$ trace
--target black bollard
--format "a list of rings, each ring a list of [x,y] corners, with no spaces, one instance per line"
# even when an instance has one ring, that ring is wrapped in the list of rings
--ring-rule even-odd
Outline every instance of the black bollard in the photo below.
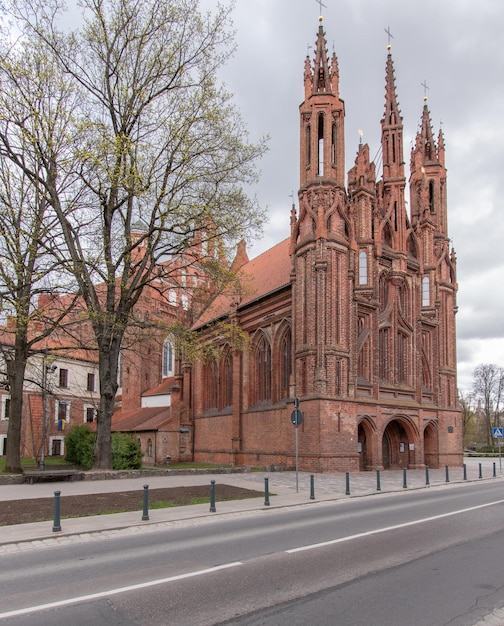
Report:
[[[483,476],[482,475],[482,463],[479,463],[479,477],[481,480]]]
[[[427,465],[425,468],[426,484],[425,482],[426,486],[429,486],[430,484],[429,472],[429,468]]]
[[[407,468],[403,468],[403,488],[407,488]]]
[[[143,508],[142,521],[147,521],[149,520],[148,505],[148,492],[149,486],[144,484],[143,489],[144,489],[143,494]]]
[[[466,481],[467,479],[467,466],[464,462],[463,467],[463,480]]]
[[[445,467],[445,482],[448,483],[450,482],[449,477],[449,467],[447,464]]]
[[[349,472],[346,472],[346,486],[345,495],[350,495],[350,476]]]
[[[497,463],[493,462],[493,477],[496,477],[497,476],[496,469],[496,464]]]
[[[61,491],[54,491],[54,512],[53,529],[52,527],[53,532],[57,532],[61,531],[60,514],[60,499]]]
[[[381,491],[381,483],[380,474],[380,470],[376,470],[376,489],[377,491]]]
[[[315,499],[314,477],[314,476],[312,473],[310,476],[310,499],[313,500]]]
[[[211,480],[210,499],[210,512],[216,512],[215,497],[215,480]]]
[[[265,495],[264,506],[270,506],[269,495],[269,478],[267,477],[264,478],[265,488]]]

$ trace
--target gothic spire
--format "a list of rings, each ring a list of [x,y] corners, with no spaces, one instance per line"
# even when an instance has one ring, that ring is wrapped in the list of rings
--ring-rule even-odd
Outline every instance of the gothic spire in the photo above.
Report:
[[[387,56],[386,69],[386,84],[385,103],[384,122],[388,125],[395,125],[402,122],[397,98],[395,80],[394,67],[389,45],[388,47],[389,51]]]
[[[403,143],[403,120],[400,113],[396,90],[394,68],[392,57],[389,43],[386,66],[385,107],[383,119],[381,120],[382,132],[383,173],[384,179],[402,177],[404,176]]]

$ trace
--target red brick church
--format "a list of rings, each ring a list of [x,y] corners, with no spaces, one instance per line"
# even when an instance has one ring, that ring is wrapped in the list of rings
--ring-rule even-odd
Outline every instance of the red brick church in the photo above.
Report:
[[[409,184],[411,214],[406,211],[403,145],[403,119],[398,105],[392,56],[387,54],[385,108],[381,122],[382,178],[378,179],[366,145],[361,144],[345,185],[344,104],[339,91],[339,73],[336,55],[328,56],[324,29],[320,22],[313,60],[306,59],[304,67],[304,101],[300,107],[300,185],[297,208],[292,206],[290,237],[249,262],[243,244],[235,260],[248,287],[241,298],[219,297],[195,326],[204,337],[206,325],[224,317],[240,326],[251,338],[251,351],[241,353],[223,345],[219,361],[184,368],[186,394],[182,399],[193,435],[194,460],[236,464],[293,466],[295,461],[295,433],[291,418],[296,397],[304,418],[298,429],[300,467],[311,471],[360,470],[381,468],[456,465],[462,463],[462,422],[457,399],[455,314],[456,310],[456,260],[448,234],[444,135],[434,136],[426,102],[423,108],[421,123],[411,155]]]

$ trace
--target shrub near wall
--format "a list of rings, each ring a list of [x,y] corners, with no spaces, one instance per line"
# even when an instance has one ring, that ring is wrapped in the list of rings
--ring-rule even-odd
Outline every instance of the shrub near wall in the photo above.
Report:
[[[65,443],[66,451],[65,458],[68,462],[82,466],[89,470],[93,467],[95,433],[85,424],[72,426],[69,430],[65,438]],[[138,442],[129,435],[122,433],[112,433],[112,467],[114,470],[133,469],[140,469],[142,464],[142,453]]]
[[[68,462],[82,466],[90,470],[93,465],[93,456],[95,433],[91,430],[89,426],[85,424],[73,426],[69,429],[65,437],[65,458]]]
[[[114,470],[131,469],[140,469],[142,464],[142,452],[138,441],[129,435],[122,433],[113,433],[112,438],[112,464]]]

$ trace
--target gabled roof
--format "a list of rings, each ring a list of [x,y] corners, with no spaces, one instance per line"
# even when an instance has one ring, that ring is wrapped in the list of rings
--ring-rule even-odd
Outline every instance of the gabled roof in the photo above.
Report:
[[[290,284],[291,261],[289,253],[290,239],[286,239],[244,264],[238,272],[242,281],[243,291],[240,295],[234,294],[219,294],[207,309],[194,324],[193,328],[198,328],[231,312],[236,305],[240,309],[263,297],[280,289]]]
[[[167,423],[171,421],[171,411],[169,407],[149,407],[135,410],[126,414],[119,411],[115,413],[112,418],[112,432],[129,432],[152,431],[158,430]]]
[[[174,377],[164,378],[160,384],[142,393],[142,397],[162,395],[166,395],[169,394],[176,383],[176,378]]]

